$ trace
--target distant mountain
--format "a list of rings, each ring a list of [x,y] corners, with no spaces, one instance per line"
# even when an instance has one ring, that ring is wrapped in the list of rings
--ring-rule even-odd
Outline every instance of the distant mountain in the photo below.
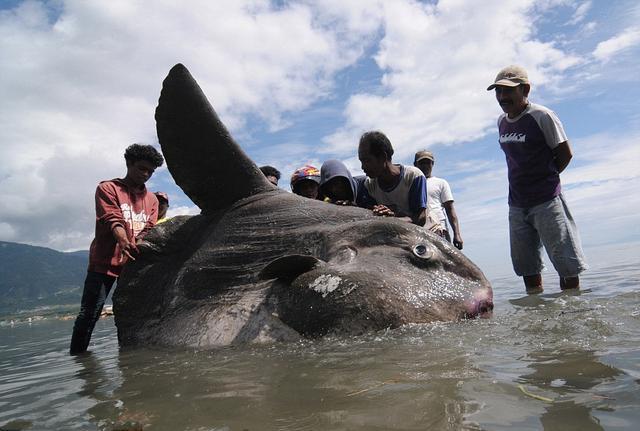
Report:
[[[16,243],[0,241],[0,313],[13,313],[22,310],[42,306],[69,304],[79,304],[81,297],[88,261],[88,251],[82,251],[66,253],[43,247],[39,247]]]

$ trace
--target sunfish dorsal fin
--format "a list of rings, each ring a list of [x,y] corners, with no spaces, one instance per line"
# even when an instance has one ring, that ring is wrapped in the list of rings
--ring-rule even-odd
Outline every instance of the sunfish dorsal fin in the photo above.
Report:
[[[204,213],[225,208],[239,200],[261,192],[275,189],[253,162],[234,140],[220,120],[199,86],[185,66],[178,64],[172,68],[164,81],[155,115],[158,138],[169,170],[176,183]]]

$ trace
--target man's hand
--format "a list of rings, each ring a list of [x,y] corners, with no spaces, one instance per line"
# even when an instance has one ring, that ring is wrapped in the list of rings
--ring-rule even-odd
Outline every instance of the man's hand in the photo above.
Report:
[[[431,232],[436,234],[440,236],[443,236],[444,228],[440,223],[429,216],[429,218],[428,216],[425,225],[424,223],[424,228]]]
[[[453,242],[453,244],[457,249],[462,250],[463,248],[463,241],[460,235],[454,235]]]
[[[138,249],[135,243],[130,241],[127,236],[125,229],[121,226],[116,226],[113,230],[114,236],[119,246],[121,253],[119,263],[123,263],[127,261],[128,258],[135,262],[134,254],[138,254]]]
[[[380,216],[395,217],[395,212],[386,206],[384,205],[375,205],[372,210],[374,215]]]
[[[138,254],[138,249],[135,243],[129,241],[126,239],[123,241],[117,241],[120,247],[121,253],[119,263],[125,263],[129,259],[135,262],[134,254]]]

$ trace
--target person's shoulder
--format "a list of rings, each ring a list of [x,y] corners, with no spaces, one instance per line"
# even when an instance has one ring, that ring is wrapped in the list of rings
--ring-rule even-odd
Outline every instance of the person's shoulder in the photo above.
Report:
[[[419,169],[413,166],[407,165],[403,165],[404,175],[406,177],[411,177],[412,179],[421,176],[425,177],[424,176],[423,172]]]
[[[556,113],[552,110],[542,105],[534,104],[530,104],[530,111],[529,113],[534,119],[541,129],[562,127],[561,121]]]
[[[531,102],[528,108],[528,113],[535,117],[536,116],[552,115],[556,116],[555,112],[551,109],[543,105],[532,103]]]
[[[96,189],[105,190],[103,191],[110,190],[122,189],[124,186],[121,179],[115,178],[116,179],[106,180],[100,181]]]
[[[438,186],[442,186],[449,183],[444,179],[439,177],[434,176],[430,176],[432,177],[427,178],[427,183],[430,185]]]
[[[426,178],[421,170],[413,166],[407,165],[403,165],[403,177],[402,181],[404,182],[406,186],[412,186],[416,180],[423,181],[426,185]]]
[[[145,187],[141,193],[143,194],[144,198],[150,200],[154,202],[159,202],[159,201],[156,195]]]

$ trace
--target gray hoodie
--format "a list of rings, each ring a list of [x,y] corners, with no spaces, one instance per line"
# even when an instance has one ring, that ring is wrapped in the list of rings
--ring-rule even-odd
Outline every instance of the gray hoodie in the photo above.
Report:
[[[321,169],[320,194],[324,196],[323,185],[333,178],[340,177],[346,178],[350,185],[352,193],[350,201],[358,206],[365,207],[369,207],[376,203],[368,194],[364,185],[365,175],[353,177],[346,166],[341,161],[334,159],[323,162]]]

